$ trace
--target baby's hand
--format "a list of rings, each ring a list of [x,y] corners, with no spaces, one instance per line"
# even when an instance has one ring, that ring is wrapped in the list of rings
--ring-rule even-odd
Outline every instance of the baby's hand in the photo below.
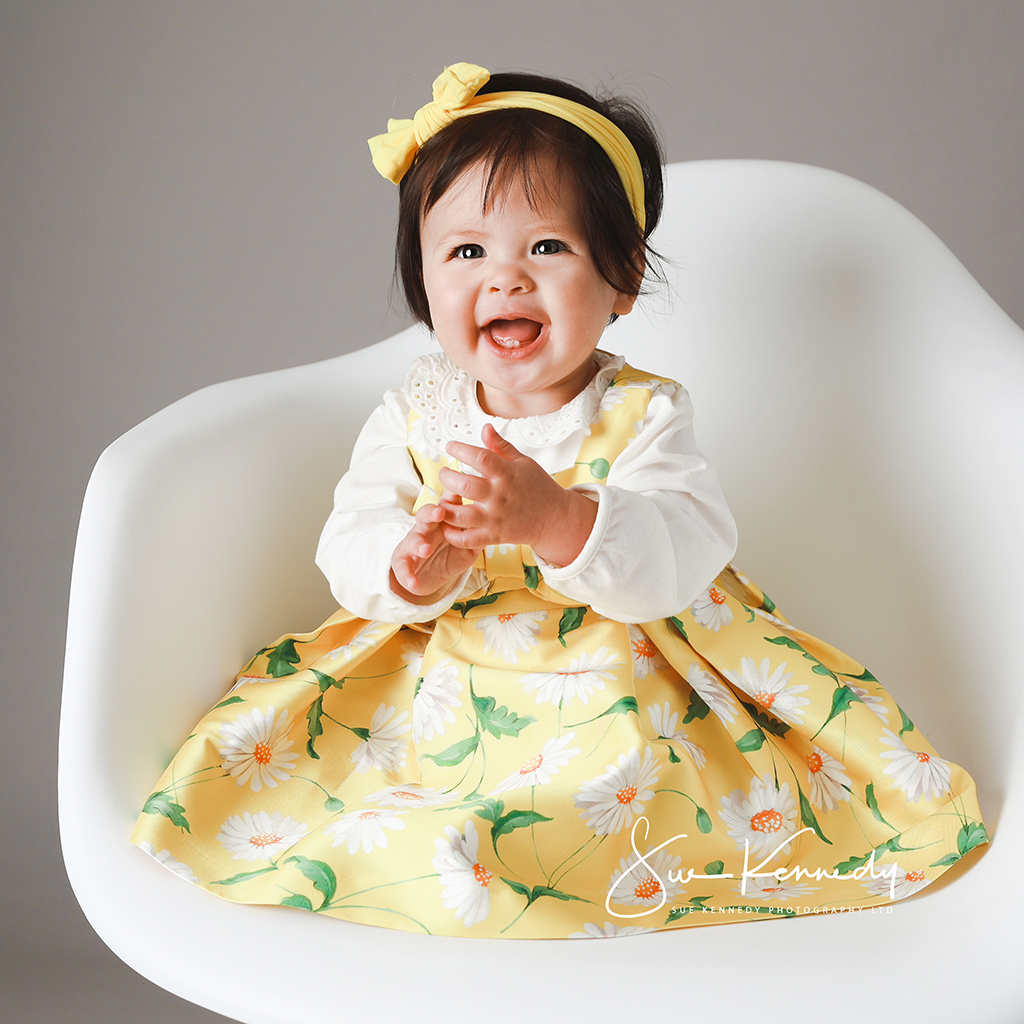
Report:
[[[452,546],[444,535],[443,526],[446,515],[446,509],[434,504],[423,505],[416,513],[414,525],[393,552],[391,563],[391,585],[394,592],[405,600],[417,604],[430,604],[438,600],[454,581],[473,564],[480,550],[464,546]],[[453,495],[443,495],[452,505],[461,500]]]
[[[488,545],[506,543],[530,545],[540,558],[554,565],[566,566],[580,554],[589,536],[597,513],[597,504],[579,493],[563,489],[537,462],[521,453],[488,423],[481,434],[485,449],[454,441],[446,445],[448,454],[480,472],[479,478],[442,467],[439,478],[446,488],[440,504],[445,513],[444,535],[451,545],[479,550]],[[462,505],[462,498],[470,500],[472,505]]]

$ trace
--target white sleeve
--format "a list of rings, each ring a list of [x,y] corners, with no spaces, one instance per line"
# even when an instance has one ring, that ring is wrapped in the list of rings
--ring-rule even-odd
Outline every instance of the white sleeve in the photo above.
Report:
[[[431,606],[406,602],[390,589],[391,557],[396,546],[406,536],[414,521],[412,510],[422,485],[407,448],[408,403],[398,389],[386,393],[383,404],[370,415],[354,446],[349,470],[335,489],[334,509],[323,530],[316,554],[316,563],[326,576],[333,595],[342,607],[361,617],[396,623],[426,621],[446,611],[462,593],[473,570],[468,570],[445,597]]]
[[[734,556],[737,539],[735,523],[724,499],[714,469],[697,449],[692,428],[693,410],[685,389],[667,384],[652,395],[640,433],[614,461],[605,486],[581,485],[575,488],[598,502],[597,518],[583,550],[569,566],[553,567],[537,559],[546,582],[561,594],[617,621],[638,623],[668,617],[686,609]]]

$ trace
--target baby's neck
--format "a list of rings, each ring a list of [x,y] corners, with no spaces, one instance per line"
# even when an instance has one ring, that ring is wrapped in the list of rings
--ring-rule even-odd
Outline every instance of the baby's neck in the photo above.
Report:
[[[544,415],[555,412],[571,401],[587,387],[598,372],[599,367],[596,360],[592,359],[578,373],[554,386],[534,392],[517,392],[503,391],[478,380],[476,392],[478,403],[483,411],[488,415],[503,419],[516,419]]]

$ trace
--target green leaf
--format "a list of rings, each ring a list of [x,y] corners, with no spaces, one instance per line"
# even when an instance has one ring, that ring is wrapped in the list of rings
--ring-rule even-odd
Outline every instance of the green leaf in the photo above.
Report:
[[[901,707],[897,706],[901,716],[902,725],[899,731],[900,738],[905,732],[914,731],[915,727],[912,721],[908,717]]]
[[[712,820],[706,810],[702,807],[697,807],[696,816],[696,821],[699,831],[703,834],[707,834],[711,832],[713,828]]]
[[[667,619],[666,621],[675,628],[684,640],[688,642],[688,635],[682,622],[678,617],[672,616]]]
[[[344,683],[344,677],[340,680],[312,668],[310,670],[318,682],[321,693],[324,693],[332,687],[342,690]]]
[[[426,753],[423,756],[432,760],[439,766],[450,767],[458,764],[475,751],[479,743],[479,733],[474,734],[455,743],[437,754]]]
[[[299,894],[293,894],[286,897],[281,901],[280,905],[285,906],[294,907],[309,911],[313,910],[312,904],[307,896]]]
[[[952,865],[961,859],[961,855],[957,853],[950,853],[929,865],[931,867],[944,867]]]
[[[671,745],[668,745],[669,761],[671,763],[680,763],[681,759],[675,751]]]
[[[775,637],[763,637],[768,642],[777,645],[783,646],[797,651],[804,655],[808,653],[795,639],[784,635],[780,635]]]
[[[277,866],[274,865],[253,871],[239,873],[226,879],[213,881],[209,884],[226,885],[234,885],[248,880],[260,875],[277,870]]]
[[[533,888],[530,899],[531,903],[538,898],[542,896],[549,896],[564,901],[571,901],[592,902],[581,897],[566,893],[550,887],[538,885]]]
[[[335,813],[343,810],[345,806],[345,802],[341,799],[330,795],[325,802],[325,809],[330,812]]]
[[[878,806],[874,793],[874,786],[873,782],[867,785],[865,792],[865,801],[876,820],[884,824],[890,828],[894,828],[883,817]]]
[[[739,701],[754,721],[764,730],[776,736],[783,736],[789,731],[790,726],[770,716],[753,704],[742,701]]]
[[[840,681],[834,672],[826,667],[823,663],[814,659],[815,663],[812,669],[812,673],[831,677],[835,681],[841,685]],[[810,654],[805,657],[811,658]]]
[[[770,614],[776,612],[776,604],[771,600],[769,596],[762,591],[762,600],[761,609],[762,609]]]
[[[494,603],[505,592],[494,592],[477,599],[468,600],[463,602],[455,602],[452,606],[453,609],[459,611],[464,619],[468,611],[475,607]]]
[[[709,875],[719,875],[724,874],[724,863],[721,859],[705,865],[703,873]],[[709,897],[704,897],[701,899],[705,899]]]
[[[690,700],[686,714],[683,720],[684,725],[695,719],[704,720],[710,711],[710,707],[701,695],[695,689],[691,693]]]
[[[296,650],[296,638],[286,638],[268,652],[268,674],[275,678],[294,674],[298,671],[294,666],[301,660]]]
[[[540,575],[538,566],[534,565],[529,565],[524,563],[524,578],[527,588],[534,591],[538,589],[540,582]]]
[[[185,807],[171,800],[166,793],[161,791],[152,794],[147,800],[143,808],[143,813],[158,814],[166,817],[175,825],[190,833],[190,826],[185,816]]]
[[[566,608],[563,612],[559,623],[558,634],[558,639],[562,646],[568,648],[563,636],[577,629],[581,626],[587,610],[587,607],[574,607],[572,608]]]
[[[332,868],[327,863],[317,860],[311,860],[303,856],[294,856],[287,859],[286,863],[295,863],[300,872],[313,883],[314,888],[324,894],[323,902],[318,910],[322,910],[335,895],[337,884],[336,876]]]
[[[533,899],[529,887],[520,882],[501,877],[502,881],[516,892],[526,898],[529,904]]]
[[[213,710],[219,709],[231,705],[243,702],[245,702],[245,698],[235,695],[228,698],[214,706]]]
[[[307,754],[314,759],[319,759],[319,755],[314,748],[315,740],[324,733],[321,719],[323,708],[323,692],[319,697],[314,701],[306,715],[308,726]]]
[[[870,682],[877,683],[878,681],[871,672],[865,669],[865,670],[862,674],[855,676],[847,676],[850,680],[861,682]]]
[[[603,458],[596,458],[588,464],[592,475],[595,479],[602,480],[606,479],[610,470],[610,464],[608,460]]]
[[[495,709],[496,699],[491,696],[480,697],[473,693],[472,699],[481,727],[499,739],[503,736],[518,736],[522,729],[537,720],[532,716],[520,716],[503,705]]]
[[[497,822],[504,812],[504,804],[502,800],[488,797],[481,800],[481,808],[475,811],[477,815],[493,823]]]
[[[813,810],[809,801],[798,784],[799,799],[801,814],[801,819],[804,826],[811,827],[820,839],[829,845],[833,844],[825,837],[814,814]]]
[[[840,684],[833,692],[831,709],[828,716],[816,735],[837,716],[846,712],[853,703],[862,701],[856,693],[844,684]],[[817,665],[812,671],[818,671]],[[832,675],[826,669],[827,674]]]
[[[370,730],[365,727],[354,727],[349,730],[360,739],[367,742],[371,736]]]
[[[620,698],[616,701],[603,712],[593,718],[572,724],[567,728],[572,728],[592,722],[611,714],[628,714],[630,711],[639,715],[637,702],[635,696],[629,695]]]
[[[984,825],[979,822],[967,822],[961,829],[957,838],[957,847],[961,857],[978,846],[987,843],[989,839]]]
[[[765,737],[764,732],[759,728],[754,728],[746,733],[739,739],[736,742],[737,749],[741,752],[751,752],[760,749],[764,741]]]
[[[848,874],[853,870],[862,866],[868,862],[871,857],[873,851],[869,851],[868,853],[862,856],[856,856],[852,857],[847,860],[836,865],[833,870],[839,874]]]
[[[509,834],[516,829],[530,826],[534,824],[553,820],[552,818],[544,816],[535,811],[513,810],[494,821],[491,831],[492,844],[497,854],[497,841],[501,836]]]

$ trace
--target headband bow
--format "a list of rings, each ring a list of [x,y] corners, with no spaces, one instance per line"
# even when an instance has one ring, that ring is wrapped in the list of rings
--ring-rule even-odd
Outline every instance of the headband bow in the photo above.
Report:
[[[474,64],[458,63],[448,67],[433,82],[433,100],[419,109],[412,119],[389,119],[387,132],[368,140],[374,166],[382,176],[397,184],[409,169],[420,147],[432,136],[459,117],[489,110],[516,108],[536,109],[559,117],[573,124],[595,139],[608,155],[620,178],[637,222],[642,231],[645,225],[644,186],[642,169],[634,148],[622,131],[613,123],[595,110],[573,101],[549,94],[526,92],[505,92],[475,95],[491,77],[488,71]]]

